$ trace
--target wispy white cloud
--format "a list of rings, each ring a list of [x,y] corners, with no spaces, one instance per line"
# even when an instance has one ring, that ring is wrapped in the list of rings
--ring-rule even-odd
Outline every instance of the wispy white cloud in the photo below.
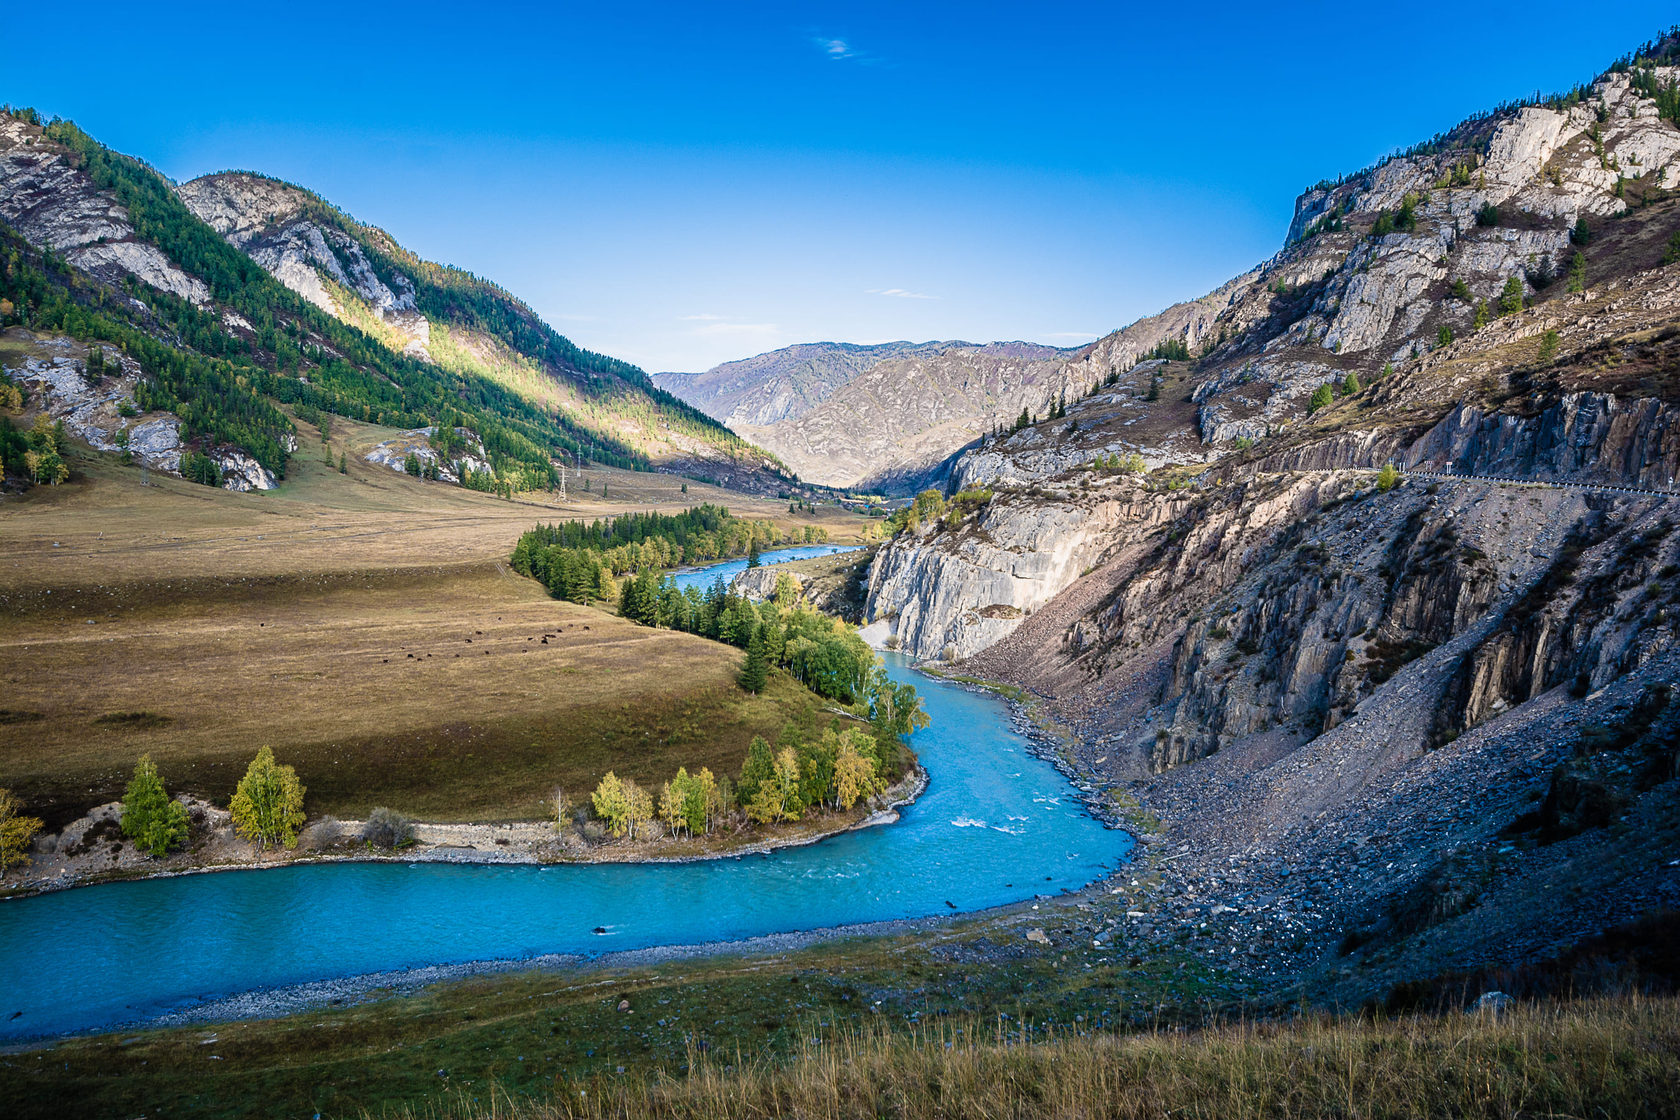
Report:
[[[819,33],[810,37],[811,44],[831,61],[852,63],[860,66],[871,67],[886,65],[885,59],[860,49],[847,39]]]
[[[912,291],[901,288],[890,288],[886,289],[867,289],[868,294],[873,294],[897,298],[924,300],[931,300],[940,298],[933,295]]]
[[[679,316],[678,321],[699,322],[710,322],[723,320],[724,316],[706,313],[699,313]]]
[[[692,329],[691,333],[696,336],[705,337],[741,337],[774,338],[781,334],[778,324],[760,323],[746,323],[727,321],[713,321],[701,324]]]

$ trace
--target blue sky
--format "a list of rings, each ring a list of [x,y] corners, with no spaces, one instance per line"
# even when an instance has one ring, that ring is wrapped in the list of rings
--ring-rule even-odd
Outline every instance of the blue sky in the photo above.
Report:
[[[96,137],[181,179],[228,167],[258,170],[304,184],[422,254],[498,280],[581,344],[657,370],[696,369],[799,341],[957,338],[1079,344],[1178,300],[1199,295],[1277,251],[1299,190],[1437,132],[1498,101],[1583,80],[1674,21],[1672,8],[1638,0],[1585,14],[1578,4],[1526,3],[1519,19],[1432,2],[1391,5],[852,3],[441,5],[77,5],[75,45],[64,47],[64,13],[36,4],[10,13],[0,100],[75,119]]]

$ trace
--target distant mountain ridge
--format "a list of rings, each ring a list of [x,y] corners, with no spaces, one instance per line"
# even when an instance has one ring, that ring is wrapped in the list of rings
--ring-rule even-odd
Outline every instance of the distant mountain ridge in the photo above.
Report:
[[[881,360],[969,344],[961,342],[925,342],[896,341],[876,344],[825,342],[799,344],[713,367],[701,373],[658,373],[651,379],[657,385],[727,425],[767,426],[803,415]]]
[[[653,382],[726,424],[742,436],[771,451],[807,481],[837,487],[906,492],[943,477],[946,462],[958,450],[1000,425],[1007,426],[1024,410],[1042,416],[1058,398],[1082,394],[1087,388],[1061,369],[1081,352],[1021,341],[976,344],[962,341],[900,342],[876,344],[810,343],[784,348],[694,374],[657,374]]]

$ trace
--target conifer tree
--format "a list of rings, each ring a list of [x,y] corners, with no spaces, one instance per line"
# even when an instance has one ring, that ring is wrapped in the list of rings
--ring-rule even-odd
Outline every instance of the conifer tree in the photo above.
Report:
[[[1498,310],[1501,317],[1522,311],[1524,304],[1523,285],[1521,280],[1515,276],[1510,276],[1507,281],[1501,293]]]
[[[123,808],[121,820],[122,831],[142,849],[157,857],[164,855],[171,848],[184,844],[188,833],[188,814],[185,806],[169,798],[150,754],[143,754],[138,761],[122,802]]]
[[[753,736],[737,785],[738,796],[744,804],[756,798],[760,785],[772,776],[774,771],[774,758],[769,743],[761,736]]]
[[[756,694],[762,692],[767,683],[768,661],[765,646],[764,626],[755,626],[747,645],[746,657],[740,677],[741,687],[747,691]]]

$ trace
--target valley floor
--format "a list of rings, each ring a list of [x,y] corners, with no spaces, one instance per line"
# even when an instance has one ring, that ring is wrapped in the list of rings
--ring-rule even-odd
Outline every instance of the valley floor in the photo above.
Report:
[[[539,521],[724,500],[739,514],[787,519],[786,509],[666,476],[591,471],[597,492],[607,485],[615,503],[501,500],[442,484],[422,482],[351,458],[347,476],[300,452],[282,489],[266,494],[237,494],[141,473],[104,455],[79,458],[72,483],[0,497],[0,673],[7,695],[0,717],[0,780],[53,830],[120,796],[139,753],[151,752],[169,788],[224,805],[251,755],[264,744],[301,773],[310,817],[364,818],[376,805],[441,823],[543,820],[558,787],[577,800],[610,768],[656,787],[682,766],[736,772],[752,736],[819,719],[821,700],[782,676],[758,697],[736,687],[741,652],[694,636],[640,627],[606,611],[559,602],[506,566],[517,535]],[[352,453],[381,434],[335,428]],[[842,537],[856,518],[830,515],[830,533]]]

